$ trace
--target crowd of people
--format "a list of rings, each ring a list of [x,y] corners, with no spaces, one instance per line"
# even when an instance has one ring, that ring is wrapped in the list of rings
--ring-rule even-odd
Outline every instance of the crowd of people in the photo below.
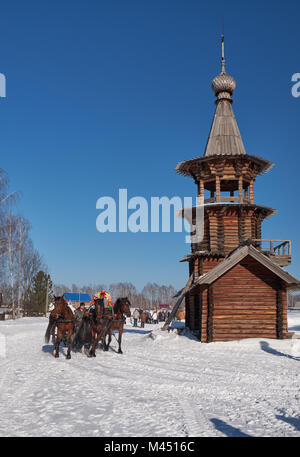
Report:
[[[137,327],[139,322],[142,328],[143,328],[145,324],[146,323],[153,324],[157,324],[160,322],[165,322],[168,318],[170,314],[170,311],[164,310],[157,311],[156,309],[149,311],[137,308],[133,311],[132,316],[132,323],[134,327]]]

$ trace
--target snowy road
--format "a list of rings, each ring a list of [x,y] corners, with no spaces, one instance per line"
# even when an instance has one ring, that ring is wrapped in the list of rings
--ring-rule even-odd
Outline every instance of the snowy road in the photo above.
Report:
[[[175,436],[180,437],[215,436],[300,436],[300,339],[284,340],[265,340],[253,339],[236,342],[202,344],[186,336],[180,336],[173,332],[150,338],[150,332],[155,326],[146,325],[146,329],[134,328],[129,323],[123,336],[123,355],[116,354],[117,342],[113,339],[109,354],[98,350],[96,359],[91,359],[79,353],[72,353],[72,360],[67,360],[62,354],[58,360],[52,357],[52,345],[43,346],[43,339],[48,320],[41,318],[26,318],[16,321],[0,322],[0,436],[141,436],[146,437]],[[300,333],[300,313],[290,313],[289,328]]]

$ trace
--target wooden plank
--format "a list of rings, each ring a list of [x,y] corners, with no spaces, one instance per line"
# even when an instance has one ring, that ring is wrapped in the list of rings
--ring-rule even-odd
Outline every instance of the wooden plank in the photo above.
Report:
[[[192,284],[193,280],[193,275],[191,275],[186,285],[182,291],[181,292],[166,322],[162,328],[163,331],[167,330],[171,322],[175,317],[181,303],[186,293]]]
[[[212,342],[213,340],[213,326],[214,306],[213,287],[213,285],[210,285],[208,289],[207,306],[208,306],[207,325],[207,329],[206,333],[207,337],[207,342]]]

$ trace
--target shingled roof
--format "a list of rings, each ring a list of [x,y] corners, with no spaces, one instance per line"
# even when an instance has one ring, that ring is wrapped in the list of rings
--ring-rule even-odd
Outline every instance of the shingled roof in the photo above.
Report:
[[[232,107],[232,100],[222,99],[217,102],[217,105],[210,132],[204,154],[205,157],[219,155],[241,155],[246,153],[242,139]]]

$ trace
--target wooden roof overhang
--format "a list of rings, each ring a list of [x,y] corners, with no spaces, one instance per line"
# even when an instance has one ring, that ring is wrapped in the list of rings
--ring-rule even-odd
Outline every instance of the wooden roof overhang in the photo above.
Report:
[[[224,251],[196,251],[193,253],[191,253],[184,256],[183,258],[178,261],[180,262],[186,262],[198,257],[215,258],[225,257],[225,255]]]
[[[207,273],[203,275],[194,282],[189,289],[188,292],[198,286],[207,286],[212,284],[227,272],[248,256],[252,257],[281,279],[286,285],[288,289],[295,290],[300,289],[300,281],[287,272],[268,257],[251,245],[240,247],[231,252],[224,260]]]
[[[245,210],[249,210],[251,209],[260,214],[264,218],[268,218],[276,214],[278,210],[268,207],[254,204],[246,203],[237,203],[223,202],[221,203],[208,203],[203,205],[204,210],[205,212],[212,211],[217,211],[219,215],[221,210],[224,214],[227,211],[237,210],[241,211]],[[187,211],[189,220],[191,213],[195,217],[197,209],[201,207],[200,205],[188,208],[183,208],[176,211],[176,215],[183,218],[185,217],[184,212]]]
[[[192,177],[196,181],[202,180],[207,181],[217,175],[222,176],[226,179],[234,179],[242,173],[247,179],[255,179],[257,175],[268,172],[272,168],[274,164],[267,160],[254,155],[242,154],[238,155],[220,154],[214,156],[202,156],[194,158],[178,163],[175,170],[179,174]]]

